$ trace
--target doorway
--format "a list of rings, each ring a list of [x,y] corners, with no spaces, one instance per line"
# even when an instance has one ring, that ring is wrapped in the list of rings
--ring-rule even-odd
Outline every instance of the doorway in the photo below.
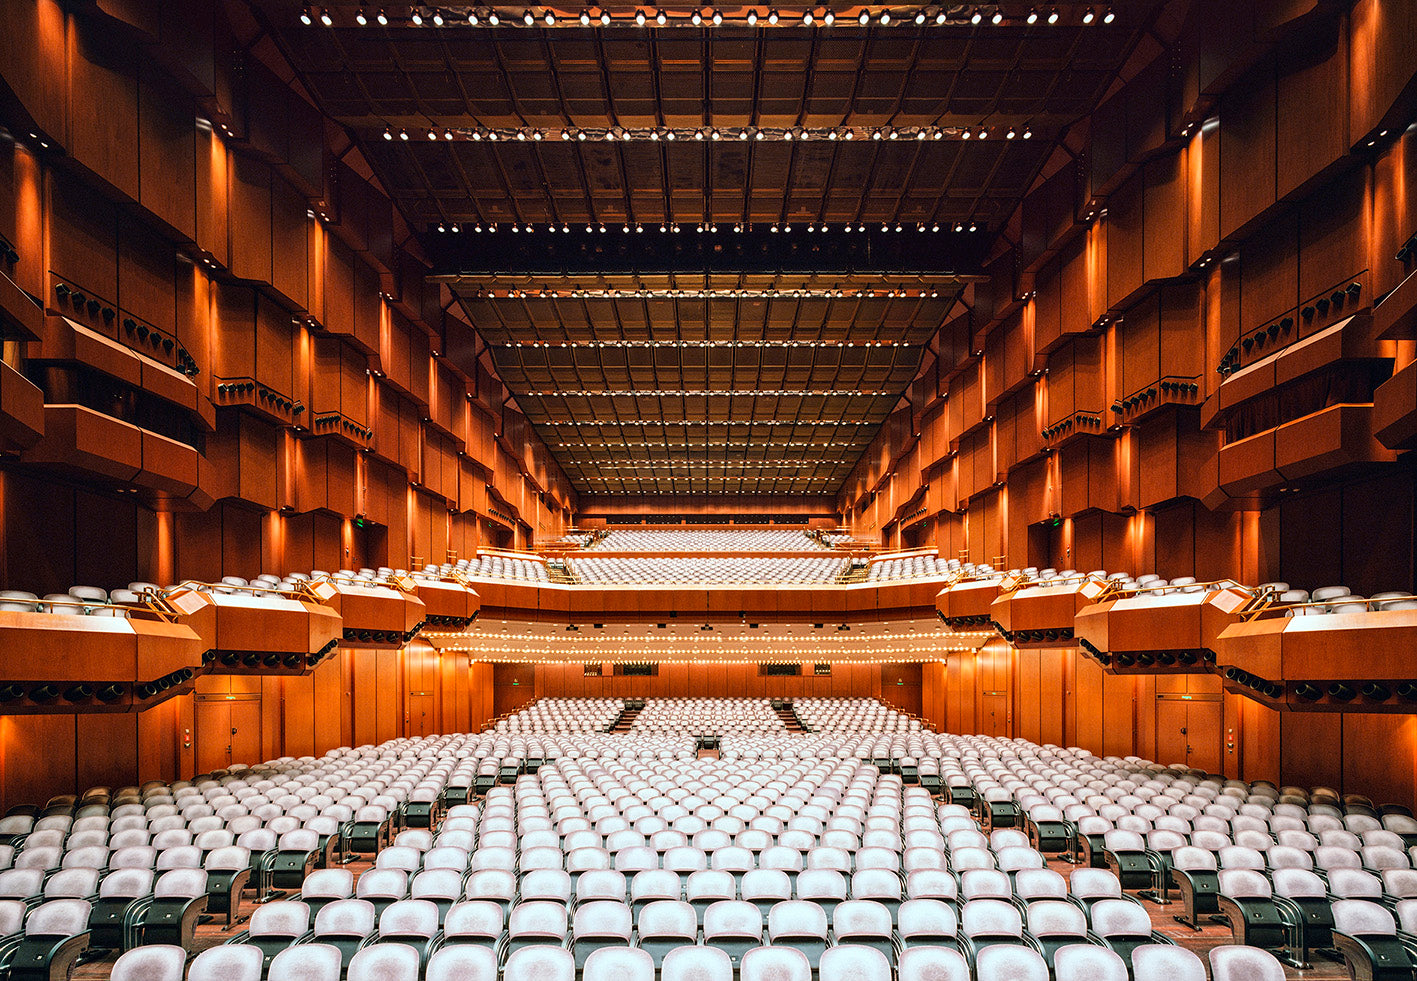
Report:
[[[262,707],[260,694],[200,694],[196,696],[194,755],[198,772],[207,773],[217,769],[227,769],[235,762],[253,764],[262,761]]]

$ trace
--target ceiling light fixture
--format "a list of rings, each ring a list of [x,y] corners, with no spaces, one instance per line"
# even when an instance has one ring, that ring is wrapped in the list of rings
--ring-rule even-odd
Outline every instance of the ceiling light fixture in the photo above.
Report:
[[[834,25],[835,21],[835,13],[829,9],[824,12],[823,19],[824,26],[830,27]]]
[[[1110,24],[1114,22],[1115,18],[1115,11],[1109,6],[1103,17],[1103,24]]]
[[[432,15],[432,20],[435,26],[440,27],[444,26],[444,19],[441,11],[435,9]]]
[[[862,26],[866,26],[869,24],[870,16],[867,10],[863,9],[858,16],[858,23]]]
[[[590,15],[588,10],[584,9],[580,12],[579,20],[582,26],[590,26]]]
[[[647,19],[645,12],[641,9],[637,9],[635,15],[635,23],[641,27],[645,26]]]
[[[983,19],[983,14],[981,8],[975,7],[970,18],[970,22],[972,25],[977,26],[981,24]]]
[[[1026,18],[1026,23],[1030,25],[1036,24],[1039,18],[1036,8],[1031,8]]]
[[[723,20],[723,16],[721,12],[713,8],[711,16],[712,23],[716,26],[722,25]]]
[[[1048,18],[1048,25],[1055,25],[1058,23],[1060,15],[1057,7],[1053,7],[1050,12]]]
[[[1082,17],[1082,23],[1085,25],[1090,25],[1094,20],[1096,15],[1093,7],[1087,8]]]
[[[747,14],[746,20],[749,27],[755,27],[758,20],[758,15],[756,9],[750,9]]]
[[[535,22],[535,17],[531,10],[525,10],[522,18],[524,23],[527,27],[533,26]]]
[[[611,21],[611,15],[608,10],[602,8],[599,19],[601,26],[608,26]]]
[[[661,9],[657,11],[655,18],[656,22],[660,27],[666,25],[668,20],[666,12]]]
[[[355,19],[357,24],[361,26],[367,26],[368,20],[363,8],[362,7],[357,10]]]
[[[411,13],[411,22],[416,26],[422,26],[423,22],[423,19],[420,11],[415,8]]]
[[[891,16],[889,10],[883,10],[880,14],[878,19],[880,24],[883,26],[888,26],[891,21]]]
[[[301,23],[307,26],[311,26],[313,23],[313,19],[311,13],[310,8],[307,6],[302,8],[300,19]]]
[[[1000,9],[996,8],[991,18],[991,22],[995,27],[1001,24],[1003,20],[1003,15]]]

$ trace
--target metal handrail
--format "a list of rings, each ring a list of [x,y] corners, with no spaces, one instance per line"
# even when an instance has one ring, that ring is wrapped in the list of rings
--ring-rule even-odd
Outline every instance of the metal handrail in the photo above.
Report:
[[[165,603],[160,605],[154,601],[158,596],[146,591],[140,595],[154,599],[142,599],[140,604],[118,603],[109,600],[99,601],[70,596],[63,599],[18,599],[0,600],[0,602],[23,604],[47,608],[48,613],[62,615],[94,616],[93,610],[108,609],[124,611],[125,616],[132,613],[149,614],[160,620],[171,622],[176,615]],[[85,612],[56,611],[56,607],[82,607]]]
[[[176,591],[183,589],[201,592],[259,593],[272,594],[280,598],[292,598],[296,597],[320,604],[321,599],[308,588],[314,580],[302,576],[294,588],[283,589],[253,584],[238,586],[220,582],[214,583],[198,580],[190,579],[162,589],[159,594],[164,600]]]

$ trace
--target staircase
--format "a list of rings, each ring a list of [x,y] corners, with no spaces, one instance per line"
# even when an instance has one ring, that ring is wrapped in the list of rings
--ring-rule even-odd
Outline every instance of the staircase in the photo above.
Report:
[[[860,565],[862,566],[849,565],[847,569],[838,577],[837,582],[840,584],[848,584],[859,583],[867,581],[867,577],[869,565]]]
[[[788,732],[801,733],[810,731],[801,722],[795,713],[790,701],[773,706],[774,710],[783,723]]]
[[[580,580],[571,569],[568,564],[547,562],[546,567],[549,582],[559,584],[579,584]]]
[[[643,700],[626,700],[625,705],[620,714],[607,730],[607,732],[618,733],[629,732],[635,719],[643,708],[644,704]]]

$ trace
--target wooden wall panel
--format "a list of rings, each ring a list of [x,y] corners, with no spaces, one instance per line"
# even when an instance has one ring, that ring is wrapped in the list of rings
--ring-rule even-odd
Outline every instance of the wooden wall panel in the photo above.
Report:
[[[1244,244],[1241,254],[1240,332],[1252,332],[1295,308],[1299,302],[1298,275],[1299,236],[1298,215],[1292,211],[1275,219]]]
[[[1240,82],[1228,89],[1222,101],[1220,135],[1221,237],[1230,237],[1277,200],[1276,121],[1276,93],[1273,61],[1267,58]]]
[[[138,113],[139,203],[181,240],[194,241],[197,233],[197,151],[196,109],[191,100],[171,90],[158,72],[145,65],[140,79]]]
[[[236,278],[269,283],[273,278],[272,197],[272,177],[270,167],[263,162],[239,155],[232,155],[230,171],[229,228],[230,240],[230,270]]]
[[[1362,281],[1369,264],[1367,243],[1371,237],[1372,224],[1369,211],[1372,173],[1367,166],[1350,170],[1327,185],[1323,193],[1308,200],[1298,210],[1298,265],[1297,302],[1306,303],[1344,287],[1354,280]],[[1314,327],[1322,326],[1325,321],[1316,319]]]
[[[70,20],[69,39],[69,150],[74,159],[129,200],[139,200],[139,150],[137,50],[85,18]],[[46,84],[55,85],[53,76]]]
[[[1351,10],[1351,96],[1349,100],[1349,135],[1352,141],[1377,129],[1411,81],[1410,66],[1417,61],[1417,7],[1402,0],[1357,0]]]
[[[1145,248],[1145,193],[1144,172],[1139,172],[1115,192],[1108,200],[1106,265],[1107,273],[1106,305],[1110,308],[1118,308],[1142,286]]]
[[[1348,130],[1348,43],[1346,18],[1337,18],[1335,31],[1323,33],[1318,41],[1306,45],[1281,63],[1276,88],[1277,110],[1277,197],[1286,198],[1344,154],[1351,143]]]
[[[1143,247],[1141,251],[1143,282],[1150,282],[1183,274],[1187,265],[1187,155],[1182,151],[1157,158],[1146,165],[1143,172],[1145,225]],[[1109,239],[1109,257],[1114,246]]]

